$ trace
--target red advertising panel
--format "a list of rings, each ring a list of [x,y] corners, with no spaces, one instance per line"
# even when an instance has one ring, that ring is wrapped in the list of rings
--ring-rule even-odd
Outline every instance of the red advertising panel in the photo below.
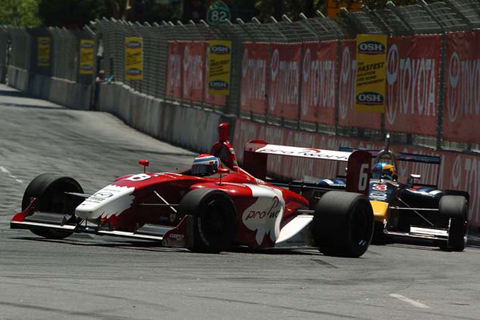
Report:
[[[266,100],[267,74],[269,59],[269,43],[259,43],[243,42],[243,49],[242,73],[241,84],[241,99],[240,107],[242,111],[251,112],[258,114],[266,114]]]
[[[380,130],[380,124],[381,114],[375,113],[356,112],[354,108],[355,102],[355,89],[356,67],[356,40],[343,40],[341,46],[339,82],[339,125],[351,127],[349,126]]]
[[[182,78],[182,71],[183,50],[184,42],[174,41],[168,41],[168,63],[167,68],[166,91],[166,96],[174,98],[181,98],[182,96],[181,88]]]
[[[269,87],[269,99],[268,114],[290,120],[298,120],[299,96],[300,92],[299,88],[301,56],[301,44],[271,44],[270,80]]]
[[[202,94],[204,79],[205,46],[205,41],[194,41],[192,42],[186,42],[184,46],[183,57],[183,98],[195,102],[202,102],[203,99]]]
[[[446,38],[446,68],[445,81],[446,85],[445,92],[443,122],[443,137],[448,140],[459,141],[470,143],[480,143],[480,129],[477,127],[480,122],[480,31],[475,32],[447,33]]]
[[[302,84],[301,107],[300,119],[303,121],[329,125],[335,125],[335,107],[336,85],[336,71],[337,41],[329,41],[327,42],[305,43],[303,49],[302,77],[301,84]]]
[[[204,84],[204,102],[211,105],[219,107],[224,107],[226,104],[226,96],[224,95],[210,95],[208,92],[208,87],[207,82],[208,84],[209,64],[209,51],[210,53],[208,42],[206,42],[208,41],[204,42],[205,50],[205,58],[204,65],[205,63]]]
[[[385,117],[385,127],[387,131],[393,131],[426,135],[436,135],[438,90],[441,41],[441,35],[428,35],[424,36],[395,37],[389,38],[387,60],[387,105]]]

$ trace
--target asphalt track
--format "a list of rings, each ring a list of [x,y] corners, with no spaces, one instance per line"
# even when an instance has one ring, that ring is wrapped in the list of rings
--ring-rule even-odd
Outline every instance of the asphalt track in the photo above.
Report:
[[[441,252],[434,247],[405,244],[374,246],[360,259],[326,257],[314,250],[255,252],[240,250],[218,254],[195,254],[182,249],[163,248],[153,243],[78,234],[62,241],[44,240],[26,231],[9,229],[9,219],[19,208],[24,189],[36,175],[46,172],[59,172],[76,178],[88,193],[109,184],[115,176],[142,171],[137,163],[139,159],[150,159],[152,171],[168,171],[191,162],[193,153],[158,141],[133,130],[109,114],[70,110],[44,101],[28,98],[4,86],[0,86],[0,319],[292,319],[480,319],[480,250],[471,246],[461,253]]]

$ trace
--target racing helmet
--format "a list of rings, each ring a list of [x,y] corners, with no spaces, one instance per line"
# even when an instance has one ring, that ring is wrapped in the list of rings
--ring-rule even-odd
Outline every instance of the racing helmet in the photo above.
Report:
[[[194,159],[191,171],[191,174],[195,176],[205,176],[214,174],[218,172],[219,165],[219,161],[220,162],[218,158],[210,154],[201,154]]]
[[[374,165],[372,172],[372,179],[396,180],[397,175],[396,174],[393,165],[389,163],[381,162],[383,163],[378,163]]]

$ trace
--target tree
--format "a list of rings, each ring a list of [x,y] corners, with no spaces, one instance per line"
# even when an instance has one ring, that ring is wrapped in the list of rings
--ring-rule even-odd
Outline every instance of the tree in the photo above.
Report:
[[[0,25],[23,26],[32,28],[41,26],[41,22],[37,15],[38,13],[38,0],[0,0]]]

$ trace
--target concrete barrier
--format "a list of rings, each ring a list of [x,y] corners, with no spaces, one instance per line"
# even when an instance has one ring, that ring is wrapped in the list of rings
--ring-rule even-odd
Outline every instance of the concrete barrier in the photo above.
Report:
[[[127,124],[138,130],[165,141],[200,152],[208,152],[213,144],[217,139],[217,130],[218,124],[222,122],[222,115],[198,108],[186,107],[174,102],[169,102],[139,93],[126,86],[118,84],[101,84],[99,87],[99,99],[96,108],[100,111],[112,113],[121,119]]]
[[[24,92],[28,91],[29,75],[28,71],[18,68],[9,65],[8,70],[8,82],[9,86],[13,87],[19,90]]]
[[[10,66],[9,65],[8,74],[8,85],[36,97],[57,103],[73,109],[90,110],[92,90],[92,86],[76,83],[68,80],[57,78],[52,78],[47,76],[30,74],[26,70]]]

